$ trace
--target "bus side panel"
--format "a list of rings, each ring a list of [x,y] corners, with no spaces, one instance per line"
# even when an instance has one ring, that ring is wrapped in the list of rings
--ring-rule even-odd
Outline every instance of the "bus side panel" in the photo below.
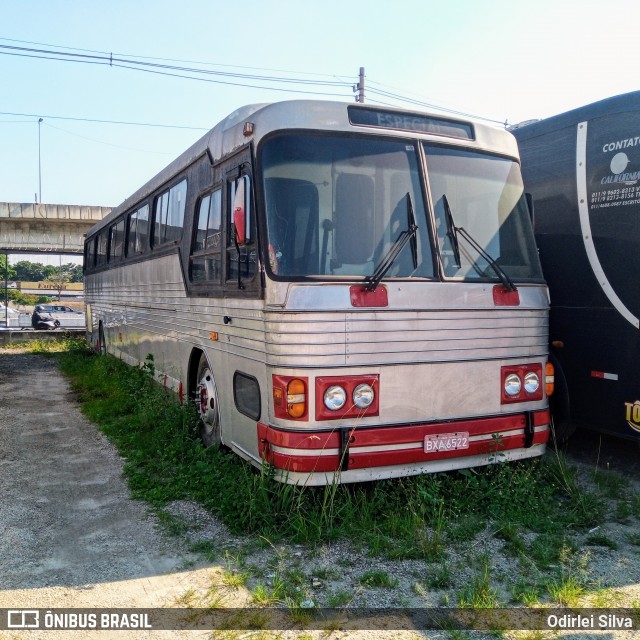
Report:
[[[264,359],[265,344],[262,302],[257,300],[227,300],[223,302],[213,298],[186,298],[177,258],[174,254],[102,272],[98,277],[87,277],[87,299],[91,304],[94,328],[90,338],[95,344],[99,321],[104,325],[106,350],[134,366],[142,365],[151,356],[159,382],[179,393],[186,401],[189,389],[188,367],[193,349],[206,354],[214,376],[220,407],[223,442],[257,458],[256,419],[239,413],[234,396],[234,374],[238,372],[259,380],[260,405],[263,412],[267,410],[268,391],[264,382],[266,378]],[[225,323],[224,317],[233,318],[232,322]]]
[[[544,122],[531,126],[536,135],[522,131],[519,141],[526,189],[535,197],[536,238],[551,297],[550,338],[556,356],[566,376],[572,419],[577,425],[630,438],[640,436],[640,378],[637,374],[640,355],[640,335],[632,319],[640,317],[640,289],[637,285],[637,275],[640,271],[640,139],[640,113],[636,110],[589,118],[588,112],[560,129],[544,127]]]

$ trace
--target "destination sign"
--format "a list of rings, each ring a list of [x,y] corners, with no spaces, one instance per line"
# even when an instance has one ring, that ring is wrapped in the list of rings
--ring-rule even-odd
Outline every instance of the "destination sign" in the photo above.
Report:
[[[349,107],[349,115],[350,123],[354,125],[374,127],[433,134],[470,140],[474,139],[473,128],[470,124],[442,118],[438,118],[419,114],[388,111],[368,108],[354,107]]]

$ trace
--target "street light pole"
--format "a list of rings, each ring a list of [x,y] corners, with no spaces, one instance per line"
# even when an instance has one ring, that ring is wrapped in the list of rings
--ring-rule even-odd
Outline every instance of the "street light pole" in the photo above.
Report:
[[[5,325],[6,329],[9,329],[8,314],[8,251],[5,251],[5,272],[4,276],[5,292],[4,300],[5,310]]]
[[[39,203],[42,203],[41,186],[41,123],[43,122],[43,118],[39,118],[38,123],[38,159],[39,181]]]

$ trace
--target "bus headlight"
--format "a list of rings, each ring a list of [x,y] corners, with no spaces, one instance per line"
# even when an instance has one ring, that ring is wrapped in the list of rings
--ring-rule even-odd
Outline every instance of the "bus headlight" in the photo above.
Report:
[[[375,397],[373,388],[368,384],[360,384],[353,390],[353,401],[356,406],[361,409],[365,409],[373,403]]]
[[[315,380],[315,416],[317,421],[354,419],[359,421],[365,418],[379,415],[380,392],[380,374],[363,374],[332,376],[318,376]]]
[[[504,381],[504,390],[507,396],[512,397],[517,396],[520,392],[522,387],[522,383],[520,378],[516,373],[512,373],[507,375]]]
[[[332,411],[338,410],[344,406],[346,402],[347,396],[345,389],[338,385],[333,385],[326,390],[324,394],[324,404],[326,408]]]
[[[540,386],[540,380],[538,375],[534,371],[530,371],[525,374],[524,380],[524,386],[526,393],[533,394],[537,392]]]
[[[542,365],[538,363],[533,363],[529,364],[503,366],[501,369],[501,404],[538,401],[543,401],[542,372]]]

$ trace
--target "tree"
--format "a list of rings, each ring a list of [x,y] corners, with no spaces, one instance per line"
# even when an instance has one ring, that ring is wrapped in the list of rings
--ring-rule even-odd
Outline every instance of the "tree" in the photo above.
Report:
[[[71,281],[74,266],[71,262],[67,264],[54,269],[54,270],[49,276],[44,279],[45,283],[52,285],[54,289],[58,292],[58,300],[60,300],[61,292],[65,287],[65,285]]]
[[[60,267],[63,269],[69,274],[70,278],[69,282],[75,283],[83,281],[83,269],[81,264],[68,263]]]
[[[3,282],[7,274],[8,280],[12,280],[16,279],[16,273],[13,267],[9,264],[8,272],[6,271],[7,259],[7,254],[2,253],[4,254],[0,254],[0,278]]]
[[[14,265],[15,275],[15,279],[19,281],[38,282],[46,279],[51,272],[49,267],[39,263],[34,263],[27,261],[19,261]]]
[[[56,279],[60,278],[60,271],[70,278],[66,282],[82,282],[83,276],[82,269],[82,265],[71,263],[67,263],[60,266],[46,265],[39,263],[35,263],[28,261],[20,261],[14,265],[14,279],[19,281],[34,282],[48,281],[52,278]]]
[[[8,295],[8,299],[12,301],[15,305],[22,306],[26,306],[50,302],[54,299],[48,296],[25,294],[20,291],[13,289],[9,289],[7,293]]]

